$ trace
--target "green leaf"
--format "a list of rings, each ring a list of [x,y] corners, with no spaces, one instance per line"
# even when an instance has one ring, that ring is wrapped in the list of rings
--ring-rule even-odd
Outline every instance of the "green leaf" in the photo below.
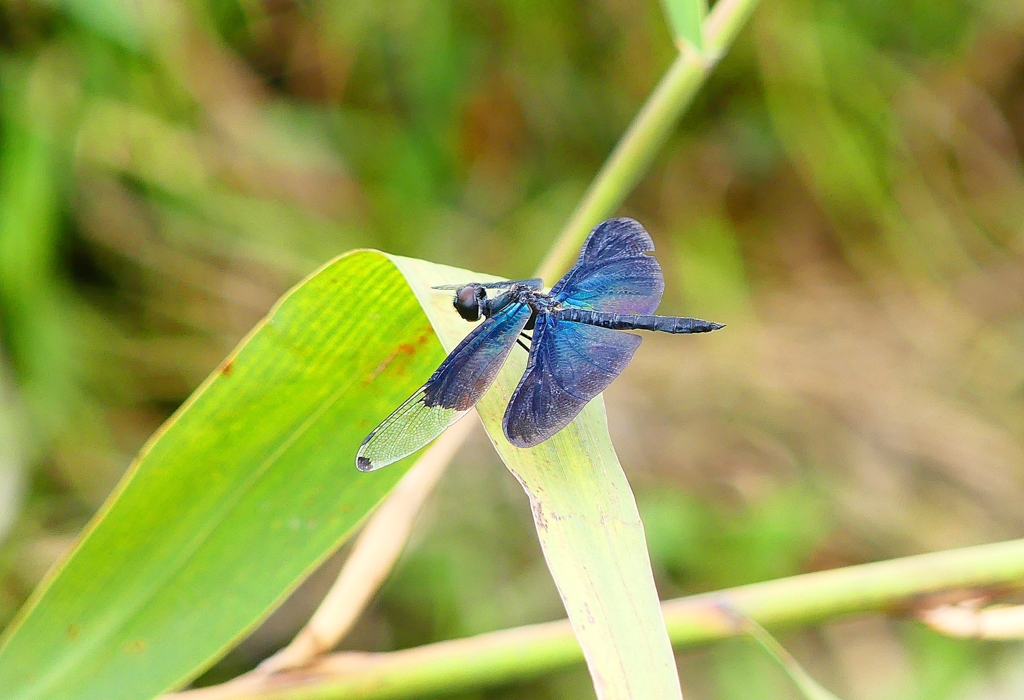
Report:
[[[703,51],[703,21],[707,13],[707,0],[662,0],[663,7],[676,41],[682,49],[683,42],[689,42],[699,51]]]
[[[149,443],[67,561],[48,578],[7,633],[0,655],[0,686],[4,700],[129,700],[150,698],[197,675],[258,623],[308,572],[333,551],[403,475],[411,459],[374,474],[359,473],[354,464],[355,450],[367,433],[430,374],[444,356],[426,318],[395,266],[379,252],[354,252],[331,263],[283,298],[270,314]]]
[[[545,442],[531,449],[514,448],[504,437],[501,426],[503,411],[525,368],[527,353],[515,347],[494,385],[477,405],[477,410],[496,450],[527,492],[546,559],[584,653],[600,700],[636,699],[640,700],[681,699],[678,677],[653,578],[642,525],[631,490],[618,461],[608,433],[603,400],[598,396],[569,426]],[[466,324],[451,310],[451,297],[429,290],[430,285],[491,279],[419,261],[395,257],[395,262],[410,281],[444,346],[451,350],[467,332]]]
[[[326,266],[284,298],[223,366],[154,437],[71,556],[42,587],[10,631],[0,654],[0,682],[6,700],[120,699],[143,700],[193,678],[259,622],[299,581],[343,540],[404,473],[410,459],[369,475],[355,470],[355,451],[367,433],[426,379],[443,357],[423,309],[446,347],[452,347],[472,328],[452,312],[450,296],[430,290],[430,285],[490,278],[438,265],[365,251],[349,254]],[[523,372],[526,354],[516,352],[478,408],[500,454],[529,492],[546,556],[588,660],[600,698],[681,698],[675,668],[650,569],[642,528],[632,496],[612,449],[600,400],[591,403],[577,421],[550,441],[530,450],[515,449],[501,436],[500,421],[508,395]]]

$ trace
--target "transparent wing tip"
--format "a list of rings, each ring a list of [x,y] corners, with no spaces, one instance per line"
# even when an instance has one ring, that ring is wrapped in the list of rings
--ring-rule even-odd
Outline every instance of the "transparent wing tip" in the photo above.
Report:
[[[363,472],[368,472],[373,471],[387,465],[389,463],[377,461],[376,463],[364,454],[366,450],[366,446],[376,434],[378,430],[374,430],[365,438],[357,452],[356,459],[356,465],[359,470]]]
[[[357,453],[356,460],[356,465],[358,470],[362,472],[370,472],[378,470],[399,460],[385,456],[371,457],[365,455],[362,449]]]

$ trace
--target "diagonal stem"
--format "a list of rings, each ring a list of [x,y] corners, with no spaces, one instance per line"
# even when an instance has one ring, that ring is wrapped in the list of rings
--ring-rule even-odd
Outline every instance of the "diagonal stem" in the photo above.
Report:
[[[463,419],[438,438],[399,482],[371,517],[357,539],[336,581],[312,617],[288,645],[260,664],[254,673],[263,675],[303,666],[313,659],[331,650],[349,630],[372,599],[399,557],[422,507],[454,455],[472,432],[477,421]]]
[[[758,0],[718,0],[704,25],[705,47],[703,54],[684,42],[680,53],[635,118],[590,186],[554,245],[539,267],[538,275],[549,284],[572,264],[587,234],[596,224],[612,215],[622,204],[645,174],[680,118],[721,57],[725,54],[757,4]]]

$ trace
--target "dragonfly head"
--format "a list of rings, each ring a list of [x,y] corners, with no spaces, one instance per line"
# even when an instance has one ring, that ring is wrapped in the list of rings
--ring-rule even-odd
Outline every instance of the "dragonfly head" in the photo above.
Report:
[[[453,305],[461,317],[467,321],[474,322],[480,319],[482,302],[486,299],[487,295],[486,289],[482,286],[478,284],[469,284],[458,289],[455,294]]]

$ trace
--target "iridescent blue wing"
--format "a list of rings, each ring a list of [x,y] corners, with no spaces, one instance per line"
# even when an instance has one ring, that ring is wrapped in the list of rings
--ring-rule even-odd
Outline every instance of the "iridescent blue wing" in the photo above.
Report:
[[[552,289],[551,295],[563,305],[604,312],[645,315],[653,313],[659,304],[664,288],[662,271],[656,259],[646,254],[654,250],[653,240],[640,223],[628,218],[615,218],[601,223],[591,232],[575,265]]]
[[[534,333],[526,372],[513,394],[503,418],[503,429],[506,437],[514,446],[531,447],[549,438],[567,425],[591,399],[603,390],[627,365],[641,341],[639,336],[623,332],[561,320],[548,315],[539,315]]]
[[[369,434],[357,452],[357,467],[363,471],[371,471],[392,463],[422,448],[473,407],[492,383],[519,335],[530,318],[531,310],[526,304],[513,303],[479,325],[452,351],[424,385]]]

